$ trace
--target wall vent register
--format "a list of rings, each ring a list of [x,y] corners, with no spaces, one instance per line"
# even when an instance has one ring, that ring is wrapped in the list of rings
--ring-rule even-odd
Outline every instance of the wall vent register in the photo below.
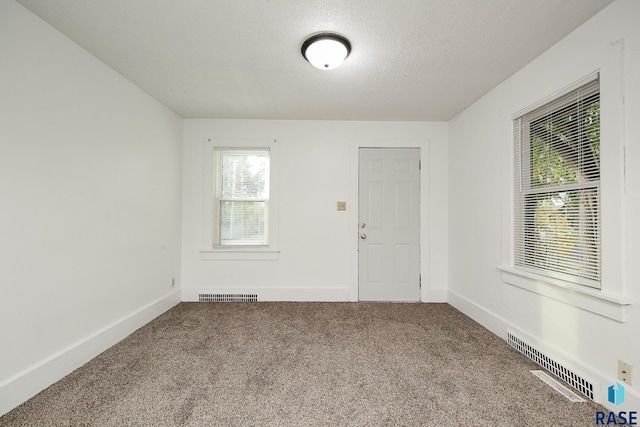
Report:
[[[198,301],[201,302],[257,302],[258,300],[257,294],[206,294],[200,293]]]

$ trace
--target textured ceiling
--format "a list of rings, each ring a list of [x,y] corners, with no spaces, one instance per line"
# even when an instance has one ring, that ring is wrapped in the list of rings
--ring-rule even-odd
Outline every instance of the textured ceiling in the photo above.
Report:
[[[23,5],[184,118],[336,119],[353,120],[448,120],[608,5],[611,0],[194,0],[17,0]],[[316,70],[300,55],[300,46],[307,36],[318,31],[335,31],[348,36],[353,46],[352,54],[340,68],[329,71]]]

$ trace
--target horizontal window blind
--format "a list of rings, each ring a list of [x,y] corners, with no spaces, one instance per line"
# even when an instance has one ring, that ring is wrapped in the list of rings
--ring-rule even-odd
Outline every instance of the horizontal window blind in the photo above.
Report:
[[[600,113],[599,82],[597,78],[519,117],[514,120],[514,161],[515,179],[514,210],[514,266],[535,270],[540,273],[599,288],[600,274]]]
[[[221,245],[243,246],[248,245],[268,245],[269,172],[269,150],[241,149],[218,149],[216,157],[216,208],[214,213],[217,224],[217,235],[213,238]]]

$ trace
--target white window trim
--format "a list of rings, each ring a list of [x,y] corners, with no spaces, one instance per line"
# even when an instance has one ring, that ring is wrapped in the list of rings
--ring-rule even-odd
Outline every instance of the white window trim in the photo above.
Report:
[[[273,261],[278,260],[279,254],[279,250],[275,249],[257,248],[242,248],[234,247],[227,249],[200,249],[202,260],[256,260]]]
[[[263,138],[208,138],[203,145],[203,192],[202,196],[203,204],[201,256],[202,260],[259,260],[270,261],[277,260],[279,256],[278,237],[278,182],[279,160],[276,140]],[[269,244],[258,246],[218,246],[214,240],[214,211],[215,207],[214,186],[214,157],[216,148],[261,149],[269,149],[270,164],[269,215]]]
[[[548,104],[553,103],[556,110],[563,108],[575,103],[575,95],[568,99],[562,100],[564,96],[576,90],[581,89],[597,80],[597,92],[589,93],[588,97],[596,93],[601,96],[599,72],[594,72],[536,103],[513,116],[514,128],[518,125],[518,134],[514,136],[514,143],[518,145],[521,154],[518,159],[514,159],[518,166],[518,177],[514,177],[514,203],[520,202],[521,206],[521,215],[525,215],[526,211],[524,207],[526,196],[531,195],[544,194],[550,192],[559,192],[575,190],[579,191],[596,189],[599,195],[601,194],[600,180],[592,180],[561,185],[535,187],[530,183],[531,165],[529,158],[532,148],[532,143],[529,132],[530,124],[546,115]],[[514,261],[514,269],[533,273],[539,276],[546,276],[553,280],[558,280],[597,289],[601,289],[601,280],[592,279],[585,277],[581,277],[552,269],[520,264],[516,266]],[[543,106],[546,110],[534,116],[524,117]],[[601,258],[596,266],[588,265],[593,269],[597,268],[599,276],[601,269]],[[600,196],[598,196],[598,218],[600,219],[601,205]],[[520,236],[522,246],[526,246],[525,236]],[[598,247],[600,247],[600,240],[597,241]],[[526,248],[520,248],[524,253]],[[512,249],[516,250],[516,244]],[[525,233],[523,224],[523,234]]]
[[[593,54],[598,64],[591,69],[600,73],[600,99],[602,104],[607,106],[601,113],[601,208],[602,246],[601,259],[602,277],[600,290],[514,268],[513,251],[513,142],[513,119],[556,97],[568,92],[583,84],[592,75],[567,75],[565,81],[573,83],[555,86],[563,88],[546,98],[524,101],[522,109],[518,109],[505,124],[503,136],[509,148],[502,151],[503,178],[502,183],[503,204],[502,263],[497,267],[501,272],[501,279],[505,284],[538,294],[620,322],[627,322],[628,307],[635,302],[628,295],[628,285],[625,273],[627,260],[623,256],[623,248],[627,246],[628,235],[624,232],[628,219],[624,217],[622,207],[625,197],[625,127],[626,113],[624,103],[624,84],[626,77],[624,50],[624,39],[603,47],[599,54]]]
[[[627,321],[627,308],[631,303],[631,298],[606,293],[596,289],[549,277],[510,267],[500,266],[502,281],[507,284],[566,303],[623,323]]]

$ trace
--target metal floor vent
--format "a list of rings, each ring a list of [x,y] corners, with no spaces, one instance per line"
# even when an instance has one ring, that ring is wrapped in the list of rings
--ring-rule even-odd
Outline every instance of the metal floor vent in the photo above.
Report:
[[[200,293],[198,302],[258,302],[257,294],[204,294]]]
[[[513,335],[511,332],[507,331],[507,343],[512,347],[549,371],[568,384],[576,390],[592,400],[594,399],[594,387],[592,383],[573,372],[521,339]]]
[[[553,378],[544,371],[540,370],[531,370],[530,372],[555,390],[562,395],[568,399],[573,402],[585,402],[585,400],[577,394]]]

